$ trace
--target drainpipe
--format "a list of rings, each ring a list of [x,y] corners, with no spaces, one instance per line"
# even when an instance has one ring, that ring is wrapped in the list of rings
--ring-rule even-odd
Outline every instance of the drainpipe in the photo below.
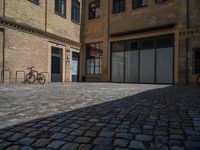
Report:
[[[108,81],[107,79],[108,83],[110,81],[111,83],[111,68],[110,70],[111,66],[110,68],[111,64],[110,59],[111,58],[110,54],[111,56],[110,47],[110,0],[108,0],[108,23],[107,21],[108,25],[107,28],[108,36],[107,34],[108,38],[108,47],[107,62],[107,66],[109,63],[108,70],[108,76],[107,74]]]
[[[186,84],[188,85],[189,84],[188,69],[188,59],[189,45],[189,39],[187,36],[186,43]],[[189,16],[190,18],[189,5],[189,0],[187,0],[187,26],[186,24],[187,28],[186,26],[187,30],[187,32],[190,27],[190,21]]]
[[[5,29],[3,29],[3,53],[2,51],[3,55],[2,53],[3,57],[3,61],[2,59],[3,62],[2,67],[2,81],[4,84],[5,77],[4,73],[5,67]]]
[[[47,0],[45,0],[45,33],[47,30]]]

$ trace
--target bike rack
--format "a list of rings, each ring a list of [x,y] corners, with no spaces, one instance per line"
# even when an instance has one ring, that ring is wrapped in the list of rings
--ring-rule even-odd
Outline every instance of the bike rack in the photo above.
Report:
[[[5,78],[5,72],[8,72],[9,74],[9,79],[8,83],[11,83],[11,71],[9,70],[2,70],[1,73],[1,82],[4,83],[5,81],[4,82]],[[3,77],[3,73],[4,75],[4,80]]]
[[[45,75],[45,79],[47,74],[48,79],[49,80],[45,82],[50,82],[49,79],[50,75],[49,77],[49,72],[40,72]]]
[[[18,75],[19,73],[23,73],[24,74],[24,78],[23,81],[25,81],[25,77],[26,75],[25,71],[21,70],[17,70],[16,73],[16,77],[15,81],[17,84],[18,80]]]

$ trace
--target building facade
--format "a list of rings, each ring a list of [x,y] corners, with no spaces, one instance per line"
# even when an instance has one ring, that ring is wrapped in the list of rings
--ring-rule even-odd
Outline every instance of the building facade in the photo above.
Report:
[[[80,31],[81,15],[82,2],[79,0],[21,0],[14,1],[0,0],[0,62],[1,80],[5,82],[20,82],[24,80],[24,74],[27,73],[27,68],[33,66],[37,70],[44,73],[47,81],[57,82],[77,80],[78,76],[78,58],[80,50]]]
[[[196,78],[200,73],[200,4],[200,0],[83,0],[82,30],[81,37],[82,46],[81,55],[80,78],[84,81],[107,82],[134,83],[154,83],[185,84],[189,83],[192,84],[196,82]]]

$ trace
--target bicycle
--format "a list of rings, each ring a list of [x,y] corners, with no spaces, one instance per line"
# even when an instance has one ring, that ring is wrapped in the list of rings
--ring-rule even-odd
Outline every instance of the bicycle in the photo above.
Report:
[[[200,75],[198,75],[197,78],[197,84],[200,85]]]
[[[41,73],[37,72],[39,71],[33,70],[34,67],[33,66],[29,68],[26,69],[29,70],[30,70],[28,74],[26,74],[26,77],[24,82],[26,83],[30,83],[31,84],[35,83],[35,81],[37,81],[41,84],[44,84],[45,82],[45,76]]]

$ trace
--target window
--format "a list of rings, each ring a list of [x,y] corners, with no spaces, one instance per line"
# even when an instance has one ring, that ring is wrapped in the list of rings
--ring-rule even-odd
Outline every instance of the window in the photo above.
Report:
[[[86,74],[89,75],[98,75],[102,74],[102,66],[103,50],[103,44],[101,41],[100,43],[96,43],[88,44],[86,46]]]
[[[66,17],[66,0],[55,0],[55,12],[59,15]]]
[[[89,18],[90,20],[93,19],[101,17],[100,16],[100,0],[96,0],[92,2],[89,4]]]
[[[125,11],[125,0],[113,0],[113,14],[118,13]]]
[[[136,9],[134,8],[138,8],[142,7],[147,6],[147,0],[133,0],[133,8]]]
[[[39,5],[39,0],[28,0],[30,1],[38,5]]]
[[[169,0],[156,0],[156,3],[159,3],[164,2]]]
[[[196,48],[198,49],[195,49],[195,73],[200,73],[200,48]]]
[[[72,0],[72,7],[71,12],[72,10],[71,15],[72,22],[73,21],[78,22],[79,24],[80,20],[80,4],[78,0]]]

